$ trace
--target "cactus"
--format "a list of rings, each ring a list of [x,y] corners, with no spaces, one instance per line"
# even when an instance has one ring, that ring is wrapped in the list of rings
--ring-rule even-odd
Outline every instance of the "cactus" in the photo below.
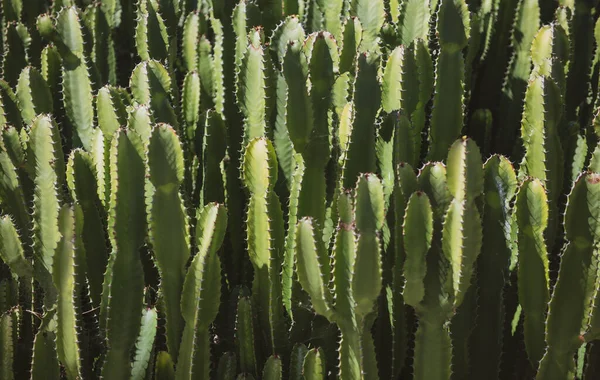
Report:
[[[548,225],[548,209],[546,192],[541,182],[534,179],[525,181],[521,186],[517,195],[516,206],[516,216],[518,228],[519,263],[518,271],[519,285],[519,302],[523,309],[524,318],[524,334],[528,357],[533,366],[536,366],[542,357],[545,344],[544,339],[545,316],[550,291],[547,250],[543,235]]]
[[[597,208],[591,206],[598,203],[600,184],[599,174],[584,173],[576,180],[569,196],[565,217],[565,225],[567,242],[563,253],[557,282],[550,301],[546,326],[546,350],[541,361],[537,378],[568,378],[574,376],[575,368],[574,353],[583,342],[582,329],[586,328],[590,320],[590,308],[597,284],[597,259],[592,247],[600,240],[600,228],[598,224]]]
[[[255,0],[131,0],[2,0],[0,78],[0,378],[31,378],[238,379],[404,379],[490,378],[589,379],[597,377],[597,341],[600,336],[600,289],[598,278],[597,175],[600,170],[599,118],[600,26],[597,0],[479,0]]]

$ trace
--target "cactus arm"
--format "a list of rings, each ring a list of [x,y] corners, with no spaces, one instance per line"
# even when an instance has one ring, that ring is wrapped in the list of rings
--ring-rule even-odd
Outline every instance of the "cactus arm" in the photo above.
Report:
[[[283,71],[288,88],[286,114],[286,122],[290,139],[296,152],[303,153],[310,139],[314,126],[314,117],[312,104],[308,95],[306,84],[308,73],[308,63],[302,51],[302,44],[292,40],[287,49],[283,61]]]
[[[236,332],[236,344],[238,352],[240,371],[248,373],[257,373],[257,364],[254,344],[255,343],[253,327],[252,306],[251,299],[246,297],[242,297],[238,299],[237,309]]]
[[[35,176],[34,180],[35,188],[33,205],[34,209],[33,217],[34,235],[34,251],[36,259],[34,266],[38,280],[42,285],[46,293],[46,307],[50,307],[54,304],[56,295],[51,277],[54,253],[60,237],[60,233],[58,229],[58,214],[59,210],[58,191],[58,176],[51,162],[57,159],[53,138],[57,131],[49,117],[41,116],[34,121],[30,130],[28,146],[28,155]]]
[[[381,92],[377,74],[378,66],[378,57],[364,53],[359,55],[355,88],[355,117],[352,129],[352,134],[349,145],[348,152],[348,161],[344,170],[344,178],[343,183],[345,188],[349,188],[353,186],[359,174],[364,173],[375,172],[376,168],[375,153],[375,131],[374,123],[379,106],[381,97]]]
[[[65,8],[58,14],[56,23],[58,36],[61,42],[62,49],[61,53],[63,66],[62,73],[63,81],[62,85],[64,97],[64,105],[67,116],[74,127],[74,144],[83,146],[88,152],[91,146],[94,112],[92,102],[92,90],[84,53],[83,40],[80,23],[76,8]]]
[[[248,5],[245,0],[240,0],[238,4],[234,8],[232,16],[233,30],[236,38],[235,47],[235,67],[236,69],[240,67],[248,45],[247,30],[247,9]]]
[[[406,279],[403,295],[406,303],[414,307],[418,307],[425,294],[424,279],[427,271],[426,260],[426,256],[431,246],[433,229],[433,215],[429,199],[425,193],[419,192],[415,192],[410,197],[407,203],[403,229],[403,235],[404,247],[406,254],[406,259],[404,262],[404,271]]]
[[[16,95],[23,119],[24,123],[29,125],[37,115],[44,113],[53,113],[52,97],[49,88],[40,72],[36,69],[32,67],[26,67],[20,74],[16,89]]]
[[[574,6],[573,15],[570,21],[570,43],[572,47],[570,51],[570,60],[566,86],[566,115],[569,120],[575,120],[578,115],[578,108],[585,105],[587,91],[581,91],[582,88],[586,88],[591,78],[591,70],[594,53],[594,19],[592,15],[593,3],[576,2]]]
[[[153,129],[149,144],[148,159],[150,181],[154,188],[148,208],[149,224],[149,234],[161,280],[162,295],[165,302],[167,340],[170,354],[177,357],[183,326],[180,307],[180,295],[183,287],[185,270],[190,254],[187,216],[179,190],[183,180],[184,169],[183,154],[178,137],[173,129],[166,125],[162,124]]]
[[[0,204],[5,212],[8,212],[14,220],[17,229],[23,233],[23,238],[29,246],[30,240],[29,235],[25,232],[31,230],[31,219],[24,196],[22,186],[23,181],[19,176],[14,164],[11,160],[3,142],[0,142]]]
[[[81,150],[74,150],[71,154],[68,166],[70,170],[67,174],[74,186],[74,197],[81,206],[85,221],[82,232],[86,255],[87,278],[89,283],[90,296],[94,305],[99,306],[102,290],[103,274],[106,268],[109,254],[108,253],[103,222],[105,216],[98,195],[96,173],[96,169],[91,155]]]
[[[338,323],[344,330],[357,329],[357,323],[354,312],[355,302],[352,289],[353,277],[356,259],[356,232],[354,223],[353,201],[348,191],[339,195],[338,206],[340,217],[337,228],[336,233],[333,251],[334,255],[333,278],[333,283],[335,290],[335,307],[336,313],[340,316]]]
[[[8,265],[14,275],[25,279],[30,278],[33,274],[33,269],[30,262],[25,258],[22,246],[21,240],[18,235],[10,216],[5,216],[0,219],[0,259],[7,265]]]
[[[304,380],[303,374],[305,373],[304,368],[304,363],[306,355],[309,351],[307,347],[302,343],[296,343],[292,349],[289,367],[289,380]]]
[[[225,92],[223,76],[223,40],[224,38],[223,27],[219,19],[212,17],[210,20],[213,31],[215,35],[215,41],[213,49],[213,55],[212,59],[213,63],[212,67],[213,67],[212,73],[213,79],[213,97],[216,111],[223,116],[224,106]]]
[[[384,0],[352,0],[350,10],[351,15],[357,17],[361,22],[363,29],[362,40],[359,48],[360,52],[373,52],[375,51],[379,41],[379,34],[385,20],[384,4]]]
[[[282,362],[280,358],[276,356],[270,356],[265,364],[263,371],[263,380],[282,380]]]
[[[452,349],[449,328],[442,323],[420,320],[415,337],[414,380],[447,379],[451,378],[451,364],[452,358],[451,353]]]
[[[27,52],[31,38],[27,29],[26,26],[18,22],[8,22],[3,29],[4,50],[2,66],[3,64],[3,78],[11,87],[16,85],[20,72],[28,65]]]
[[[583,342],[582,329],[586,327],[591,311],[592,300],[596,291],[597,273],[597,259],[594,247],[600,240],[600,210],[597,206],[600,202],[600,175],[590,173],[581,175],[576,181],[568,199],[565,217],[565,224],[567,244],[561,258],[559,274],[550,302],[546,327],[546,335],[547,349],[542,359],[537,377],[539,379],[561,379],[574,377],[575,371],[574,355]]]
[[[381,290],[382,283],[381,274],[380,240],[379,233],[383,227],[385,217],[384,208],[383,186],[380,180],[374,175],[365,174],[360,177],[357,184],[356,206],[356,226],[358,237],[356,253],[356,259],[352,284],[352,289],[356,306],[355,313],[361,319],[373,310],[374,304]]]
[[[348,18],[343,26],[342,44],[340,56],[340,73],[346,73],[344,72],[354,73],[358,48],[363,37],[363,28],[359,19],[355,17]]]
[[[185,324],[180,348],[176,375],[178,379],[192,379],[192,364],[196,360],[208,363],[210,356],[209,352],[203,350],[205,343],[194,341],[203,336],[206,341],[209,337],[205,335],[210,325],[216,317],[218,310],[220,290],[220,274],[221,266],[217,252],[223,242],[227,221],[227,215],[224,207],[217,204],[209,204],[202,209],[199,216],[196,231],[196,239],[199,251],[194,258],[188,270],[183,287],[181,298],[181,310]],[[200,331],[205,333],[196,335]],[[197,372],[194,376],[200,376]],[[208,368],[205,363],[204,368]]]
[[[498,132],[496,136],[495,145],[503,154],[512,154],[520,126],[527,83],[531,70],[531,45],[540,25],[540,13],[539,2],[535,0],[519,0],[515,21],[511,35],[511,45],[514,49],[511,57],[502,88],[501,109],[506,110],[498,115],[500,119]]]
[[[157,122],[162,122],[170,124],[176,129],[178,128],[178,121],[171,102],[171,79],[167,70],[162,64],[157,61],[152,60],[140,63],[134,70],[131,77],[131,89],[134,99],[141,105],[145,105],[150,107]]]
[[[217,380],[235,380],[235,376],[237,369],[237,358],[233,352],[225,352],[219,360],[217,372]]]
[[[138,251],[145,239],[146,223],[145,201],[140,195],[144,193],[145,173],[143,143],[138,135],[133,131],[119,131],[114,136],[111,151],[111,193],[109,217],[109,233],[113,250],[105,278],[106,289],[103,294],[106,323],[108,349],[102,371],[103,377],[124,377],[130,375],[131,369],[129,354],[138,336],[144,283],[144,274]]]
[[[169,40],[165,24],[161,15],[158,11],[158,5],[156,1],[150,0],[140,0],[138,4],[137,17],[137,23],[135,37],[137,52],[142,61],[153,59],[164,61],[168,58],[169,44]]]
[[[304,380],[321,380],[325,379],[326,372],[325,365],[325,360],[323,350],[315,348],[307,352],[304,358],[303,367],[302,371]]]
[[[480,252],[482,240],[481,217],[475,201],[483,193],[483,166],[478,147],[472,140],[464,139],[456,142],[452,145],[448,158],[447,178],[449,191],[454,197],[447,212],[444,222],[442,243],[444,252],[451,264],[455,307],[460,306],[470,284],[473,267]]]
[[[523,115],[521,132],[525,153],[521,162],[519,174],[521,178],[525,175],[540,179],[546,189],[549,203],[549,213],[548,230],[546,234],[548,248],[552,249],[558,222],[558,200],[562,187],[564,166],[562,149],[558,134],[559,123],[562,108],[560,90],[553,80],[548,77],[543,77],[533,73],[530,80],[525,97],[525,104]]]
[[[441,3],[438,18],[437,28],[441,49],[436,67],[435,92],[431,122],[429,160],[441,160],[445,158],[449,148],[459,135],[463,125],[463,93],[465,66],[461,50],[467,45],[469,33],[469,14],[464,0],[446,0]]]
[[[405,47],[402,45],[397,47],[390,53],[386,63],[382,80],[381,91],[382,93],[381,98],[382,102],[381,106],[384,111],[388,113],[402,108],[403,74],[403,69],[402,65],[405,53]]]
[[[55,320],[56,313],[54,309],[44,315],[42,322],[34,340],[31,377],[32,380],[40,380],[44,379],[55,380],[61,379],[60,372],[60,366],[56,349],[56,318]]]
[[[175,378],[174,364],[168,352],[164,351],[160,351],[157,356],[154,371],[154,379],[159,380],[171,380]]]
[[[511,253],[510,233],[511,235],[510,202],[515,195],[517,182],[516,175],[511,163],[507,158],[494,155],[484,163],[484,210],[482,222],[483,230],[482,252],[478,259],[477,266],[478,311],[476,318],[476,324],[470,341],[471,369],[470,376],[474,378],[495,378],[499,375],[502,350],[502,331],[505,316],[504,295],[505,278],[508,276]],[[490,341],[499,343],[490,348]]]
[[[516,206],[516,213],[518,228],[518,246],[519,250],[518,279],[519,301],[525,315],[524,328],[525,343],[529,360],[535,368],[543,356],[545,346],[544,337],[545,326],[544,322],[547,305],[549,298],[549,280],[547,250],[543,235],[548,223],[548,209],[546,193],[541,181],[535,180],[528,180],[522,184],[517,195]]]
[[[77,326],[75,305],[74,248],[74,241],[75,225],[73,209],[64,205],[60,210],[58,218],[58,224],[61,237],[56,249],[52,272],[54,284],[58,292],[56,340],[58,357],[65,368],[68,379],[78,379],[81,375],[80,356],[76,333]]]
[[[296,154],[296,167],[291,182],[288,211],[288,228],[285,239],[282,278],[282,289],[283,303],[287,312],[293,319],[292,304],[292,292],[294,280],[294,266],[296,243],[296,233],[298,218],[298,207],[299,197],[302,185],[302,179],[304,175],[305,166],[301,156]]]
[[[136,351],[134,360],[132,367],[131,380],[144,380],[152,351],[157,330],[157,311],[153,308],[149,308],[142,311],[141,325],[140,332],[136,342]]]
[[[9,311],[1,313],[0,318],[0,378],[8,380],[14,380],[13,365],[15,350],[14,332],[17,327],[15,323],[16,319],[14,316],[16,311]]]
[[[298,279],[304,290],[308,293],[311,298],[311,302],[316,312],[331,321],[334,315],[332,308],[332,295],[330,290],[324,280],[324,276],[322,272],[314,236],[314,227],[311,219],[307,218],[303,218],[298,223],[296,234],[296,263]]]
[[[241,63],[239,78],[238,93],[238,103],[244,116],[244,136],[243,145],[246,146],[252,139],[264,136],[266,132],[266,102],[265,83],[263,49],[258,40],[258,44],[250,43],[247,48]],[[255,30],[250,33],[259,33]]]
[[[199,41],[200,17],[197,12],[190,12],[186,17],[183,28],[182,43],[182,56],[185,69],[189,73],[198,69],[198,47]]]
[[[429,0],[401,0],[400,5],[398,21],[400,38],[400,45],[408,46],[416,39],[421,39],[427,41],[429,30],[428,26],[430,21],[431,16]]]
[[[293,41],[299,43],[305,40],[305,33],[301,23],[297,16],[293,15],[288,17],[274,29],[273,33],[270,39],[270,47],[275,56],[274,61],[279,63],[278,68],[282,64],[289,44]]]

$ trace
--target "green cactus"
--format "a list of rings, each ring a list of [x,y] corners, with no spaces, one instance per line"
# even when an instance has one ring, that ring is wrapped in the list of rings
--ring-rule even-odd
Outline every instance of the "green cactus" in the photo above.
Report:
[[[546,191],[540,181],[535,179],[528,179],[521,186],[517,195],[516,206],[516,217],[518,228],[519,264],[518,268],[519,302],[523,309],[524,318],[524,331],[525,343],[529,360],[533,366],[537,366],[543,355],[545,345],[544,341],[545,319],[547,306],[550,296],[550,289],[547,250],[544,238],[544,233],[548,225],[549,208],[547,202]]]
[[[459,137],[463,124],[463,93],[465,65],[461,50],[467,45],[470,27],[468,10],[464,0],[445,0],[440,5],[436,32],[439,36],[440,51],[436,67],[435,92],[431,119],[430,142],[428,157],[432,161],[444,159],[447,155],[448,149],[455,139]]]
[[[139,332],[144,282],[144,276],[138,251],[144,242],[146,227],[146,214],[144,200],[140,195],[144,193],[144,182],[145,170],[144,166],[145,154],[143,142],[137,133],[132,130],[126,131],[118,130],[113,139],[110,156],[111,190],[108,223],[108,228],[112,249],[104,279],[101,309],[101,327],[105,326],[108,349],[102,371],[104,377],[121,377],[130,375],[131,369],[128,352],[133,348]]]
[[[78,14],[76,7],[62,8],[57,17],[56,24],[56,32],[59,42],[59,51],[62,58],[62,86],[64,97],[64,105],[67,116],[74,128],[73,135],[74,143],[89,151],[91,146],[94,112],[92,101],[92,90],[90,78],[86,63],[87,59],[84,54],[83,38]]]
[[[582,333],[589,323],[592,301],[597,285],[597,255],[593,248],[600,240],[600,227],[597,222],[599,208],[592,206],[597,204],[600,196],[600,178],[597,174],[587,173],[580,176],[575,182],[568,199],[565,217],[565,225],[567,242],[562,257],[558,278],[550,302],[546,327],[546,338],[547,346],[537,375],[537,379],[563,379],[575,377],[575,367],[574,354],[584,340]]]

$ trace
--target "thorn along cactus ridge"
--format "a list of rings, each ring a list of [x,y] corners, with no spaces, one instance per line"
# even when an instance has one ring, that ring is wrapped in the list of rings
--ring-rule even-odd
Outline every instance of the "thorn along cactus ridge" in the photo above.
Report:
[[[0,379],[101,379],[430,380],[481,379],[600,380],[600,0],[101,0],[2,0],[0,8]]]

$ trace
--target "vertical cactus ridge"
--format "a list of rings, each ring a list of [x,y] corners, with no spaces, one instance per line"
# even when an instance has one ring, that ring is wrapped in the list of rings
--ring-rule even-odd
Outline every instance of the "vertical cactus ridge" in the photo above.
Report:
[[[67,176],[68,181],[73,189],[73,197],[81,207],[84,219],[82,235],[86,261],[88,285],[93,305],[99,306],[101,301],[103,274],[106,268],[109,254],[107,246],[104,222],[106,216],[99,197],[98,186],[97,171],[91,154],[81,150],[74,150],[69,157]]]
[[[361,53],[358,59],[356,80],[354,94],[354,105],[355,115],[348,149],[346,166],[343,168],[344,174],[343,183],[344,187],[349,188],[353,186],[357,178],[360,173],[376,172],[375,149],[375,126],[374,124],[380,101],[381,93],[380,84],[377,77],[378,63],[378,57],[365,53]]]
[[[153,59],[160,61],[166,61],[168,57],[169,45],[169,38],[164,20],[158,10],[158,2],[153,0],[141,0],[138,2],[137,17],[137,21],[135,37],[137,52],[142,61],[146,61]]]
[[[356,253],[356,259],[352,284],[352,289],[356,306],[355,312],[361,319],[373,310],[375,301],[381,290],[382,282],[381,276],[382,266],[380,252],[380,233],[385,219],[383,189],[382,182],[374,175],[366,174],[359,177],[356,187],[356,202],[355,206],[356,226],[358,238]]]
[[[48,116],[43,115],[37,118],[33,123],[30,130],[27,155],[31,161],[29,163],[32,167],[32,172],[35,173],[34,182],[35,187],[33,203],[33,235],[35,259],[34,267],[41,283],[46,293],[46,307],[50,308],[55,302],[56,292],[50,276],[52,272],[55,250],[60,238],[58,226],[59,201],[58,196],[59,188],[58,175],[56,169],[61,163],[62,154],[56,154],[63,149],[56,149],[54,140],[57,133],[56,127]]]
[[[510,239],[511,232],[510,209],[510,204],[516,192],[517,182],[515,171],[509,160],[502,156],[494,155],[484,163],[484,209],[482,221],[483,233],[482,250],[476,265],[477,272],[478,311],[476,317],[476,325],[473,331],[470,342],[471,369],[470,376],[481,378],[497,378],[499,374],[502,351],[502,330],[505,316],[504,295],[505,279],[508,275],[512,243]],[[500,343],[492,349],[489,344],[490,341]]]
[[[563,152],[559,138],[558,131],[562,108],[560,90],[554,81],[550,78],[537,75],[532,73],[526,93],[521,128],[521,134],[525,151],[520,167],[519,178],[527,176],[540,179],[547,192],[549,204],[549,227],[546,233],[549,249],[553,247],[558,220],[557,202],[563,183]]]
[[[102,370],[102,376],[106,378],[129,376],[131,372],[129,353],[136,341],[140,327],[144,281],[142,265],[138,251],[145,239],[146,223],[145,199],[139,195],[144,193],[144,178],[145,174],[144,161],[145,154],[142,141],[136,132],[118,130],[113,139],[110,156],[111,182],[111,194],[108,221],[109,233],[112,249],[104,282],[103,303],[101,310],[101,319],[105,319],[107,343],[109,347]]]
[[[265,380],[282,380],[282,366],[283,368],[282,362],[280,358],[276,356],[270,356],[267,360],[264,366],[263,370],[263,374],[262,378]]]
[[[540,25],[540,13],[539,2],[535,0],[520,0],[517,6],[516,17],[511,36],[511,45],[514,50],[509,63],[502,90],[501,106],[507,111],[500,113],[501,122],[499,123],[500,127],[496,136],[496,145],[502,152],[507,154],[512,153],[513,146],[518,136],[516,133],[519,129],[525,93],[531,69],[531,46]]]
[[[265,136],[266,130],[266,97],[265,88],[266,86],[264,73],[265,69],[263,54],[263,49],[258,40],[250,43],[247,47],[240,66],[239,82],[238,87],[238,103],[245,119],[244,124],[244,146],[254,138]],[[259,31],[255,29],[250,33],[255,35]]]
[[[282,65],[288,49],[288,45],[293,41],[302,42],[305,38],[305,32],[301,23],[297,16],[293,15],[294,16],[289,16],[283,21],[273,30],[273,34],[271,35],[269,44],[272,52],[275,56],[274,61],[279,63],[278,67]]]
[[[323,351],[315,348],[308,351],[304,359],[303,366],[303,378],[307,380],[321,380],[325,378],[326,374],[325,363],[325,359]]]
[[[463,139],[454,143],[448,156],[447,177],[448,188],[453,197],[444,220],[442,244],[444,253],[451,264],[454,302],[455,307],[459,307],[471,282],[471,277],[476,259],[480,253],[482,241],[481,217],[475,202],[483,192],[483,167],[479,150],[475,143],[469,139]]]
[[[238,352],[240,371],[247,373],[257,373],[257,364],[254,343],[254,335],[252,313],[252,303],[250,297],[240,297],[237,304],[236,329],[236,347]]]
[[[363,37],[363,28],[359,19],[355,17],[348,18],[343,25],[340,58],[340,73],[350,72],[350,73],[354,74],[354,72],[357,54],[356,53]]]
[[[404,301],[409,305],[417,308],[425,294],[424,279],[427,271],[426,258],[428,252],[431,246],[433,230],[433,215],[429,199],[425,193],[417,191],[411,195],[407,203],[403,228],[404,240],[404,247],[406,254],[406,259],[404,262],[404,270],[406,281],[403,291]]]
[[[74,128],[74,141],[89,151],[91,145],[94,115],[91,83],[87,67],[80,21],[76,8],[62,8],[57,17],[56,26],[57,35],[61,42],[59,49],[62,59],[62,86],[64,97],[64,105],[66,114]]]
[[[336,229],[334,246],[333,251],[334,256],[333,275],[333,289],[335,297],[335,310],[340,316],[347,316],[338,322],[341,328],[345,330],[357,328],[357,323],[354,311],[355,301],[352,289],[354,270],[356,263],[356,229],[354,223],[353,201],[350,193],[344,192],[338,201],[338,206],[340,210],[340,220]]]
[[[180,295],[182,291],[184,282],[185,268],[190,257],[189,224],[180,191],[180,187],[183,181],[184,169],[183,151],[177,136],[172,128],[164,124],[160,124],[152,130],[148,151],[148,164],[150,181],[153,186],[151,201],[148,205],[148,217],[149,235],[158,269],[161,277],[162,294],[165,304],[167,339],[169,351],[173,356],[177,357],[183,326],[180,305]]]
[[[415,0],[400,0],[399,15],[397,22],[399,29],[400,41],[401,45],[408,46],[416,39],[420,39],[427,40],[429,31],[428,24],[429,26],[431,16],[429,7],[430,7],[429,0],[422,2]]]
[[[282,294],[284,307],[293,321],[292,301],[293,303],[293,285],[296,280],[294,278],[294,268],[296,245],[296,236],[298,217],[298,206],[301,188],[302,188],[302,179],[304,175],[305,165],[300,155],[296,155],[295,158],[296,165],[291,183],[288,211],[288,228],[286,232],[284,247],[284,253],[282,275]]]
[[[351,15],[357,17],[360,21],[363,29],[362,38],[359,48],[359,52],[372,52],[376,51],[379,40],[378,36],[385,20],[384,1],[380,0],[369,1],[365,0],[352,0],[350,4],[350,11]]]
[[[548,225],[548,218],[549,210],[546,193],[541,181],[534,179],[528,179],[521,185],[517,194],[516,205],[516,217],[518,228],[518,246],[519,250],[518,263],[518,282],[519,302],[522,307],[524,318],[524,333],[525,343],[529,360],[536,368],[544,353],[545,320],[547,305],[550,297],[547,249],[543,234]]]
[[[382,102],[381,107],[385,112],[390,113],[393,111],[402,109],[402,105],[403,79],[403,62],[405,53],[405,49],[404,45],[400,45],[391,52],[386,63],[382,80],[381,93],[382,91]]]
[[[279,200],[273,191],[277,178],[277,158],[272,144],[267,138],[255,138],[247,145],[242,166],[242,178],[245,185],[251,194],[248,205],[247,220],[247,235],[248,253],[255,271],[253,286],[254,294],[259,304],[259,319],[267,340],[267,345],[269,352],[276,353],[283,348],[283,337],[277,334],[284,328],[281,282],[281,264],[284,244],[283,237],[283,217]]]
[[[22,187],[23,179],[19,175],[14,163],[11,159],[8,153],[4,142],[0,142],[0,204],[4,212],[8,212],[15,224],[17,229],[23,234],[23,238],[30,244],[30,239],[27,233],[31,228],[31,217],[28,209],[24,192]]]
[[[61,236],[57,246],[52,272],[54,284],[58,292],[56,339],[58,357],[65,368],[68,379],[76,379],[81,377],[81,371],[80,354],[76,335],[77,325],[75,303],[75,255],[74,239],[75,228],[74,211],[70,206],[63,206],[60,210],[58,217],[58,226]]]
[[[235,375],[237,372],[237,358],[233,352],[225,352],[219,360],[217,372],[217,380],[235,380]]]
[[[156,121],[169,124],[178,129],[179,124],[172,105],[171,98],[171,79],[167,70],[159,61],[151,60],[152,61],[141,62],[133,71],[130,82],[131,90],[134,100],[141,105],[149,106]]]
[[[52,97],[49,88],[40,72],[36,69],[32,67],[26,67],[21,73],[16,88],[16,95],[21,112],[22,117],[25,124],[29,125],[37,115],[52,113],[53,111]]]
[[[182,379],[190,379],[203,374],[193,374],[194,361],[202,361],[206,363],[203,367],[208,368],[207,364],[210,358],[210,352],[203,349],[205,345],[197,340],[204,334],[196,334],[195,331],[206,331],[218,314],[218,299],[220,292],[221,281],[220,277],[221,264],[217,253],[223,241],[227,222],[227,216],[226,209],[221,205],[212,203],[206,206],[200,211],[196,231],[196,240],[198,248],[198,252],[194,258],[187,272],[181,295],[181,312],[185,322],[177,366],[176,377]]]
[[[569,196],[565,215],[566,245],[562,255],[558,279],[551,298],[546,325],[546,337],[547,347],[536,378],[559,379],[573,377],[575,373],[574,354],[583,342],[582,332],[586,329],[592,311],[591,307],[598,280],[597,269],[598,259],[593,247],[600,241],[599,211],[596,206],[600,200],[600,178],[598,174],[584,173],[577,179]]]
[[[333,296],[330,290],[322,272],[314,236],[314,227],[311,218],[302,218],[298,223],[296,233],[296,264],[298,279],[303,289],[310,295],[312,305],[316,312],[331,321],[334,316],[334,312],[332,308]]]
[[[12,380],[14,379],[14,374],[12,369],[15,351],[14,332],[16,329],[14,316],[17,310],[13,311],[3,312],[0,316],[0,363],[2,363],[2,369],[0,373],[3,379]]]
[[[287,95],[286,122],[290,139],[296,152],[303,153],[305,148],[309,142],[314,126],[314,113],[306,85],[308,74],[308,63],[306,57],[303,53],[301,44],[295,41],[291,41],[288,46],[283,59],[283,71],[287,86]]]
[[[224,78],[223,77],[224,73],[223,69],[224,49],[223,42],[224,38],[223,25],[219,19],[212,17],[210,19],[211,27],[215,36],[214,40],[213,55],[212,59],[213,63],[212,79],[213,83],[213,95],[216,113],[217,112],[223,116],[224,109],[225,95]]]
[[[19,22],[14,21],[6,23],[3,34],[3,43],[4,51],[2,63],[2,71],[4,80],[8,82],[10,86],[15,86],[17,82],[20,73],[29,63],[27,52],[31,40],[29,31],[26,26]]]
[[[157,312],[155,308],[148,308],[142,311],[140,332],[135,345],[135,357],[132,366],[131,380],[140,380],[145,378],[150,359],[157,330]]]
[[[25,257],[22,245],[21,240],[13,223],[9,216],[5,216],[0,219],[0,257],[5,264],[8,265],[14,275],[26,279],[30,278],[33,274],[33,269],[31,264]]]
[[[198,50],[200,26],[201,25],[200,16],[197,12],[192,12],[187,15],[183,26],[182,43],[181,51],[184,65],[187,72],[190,72],[198,70]]]

